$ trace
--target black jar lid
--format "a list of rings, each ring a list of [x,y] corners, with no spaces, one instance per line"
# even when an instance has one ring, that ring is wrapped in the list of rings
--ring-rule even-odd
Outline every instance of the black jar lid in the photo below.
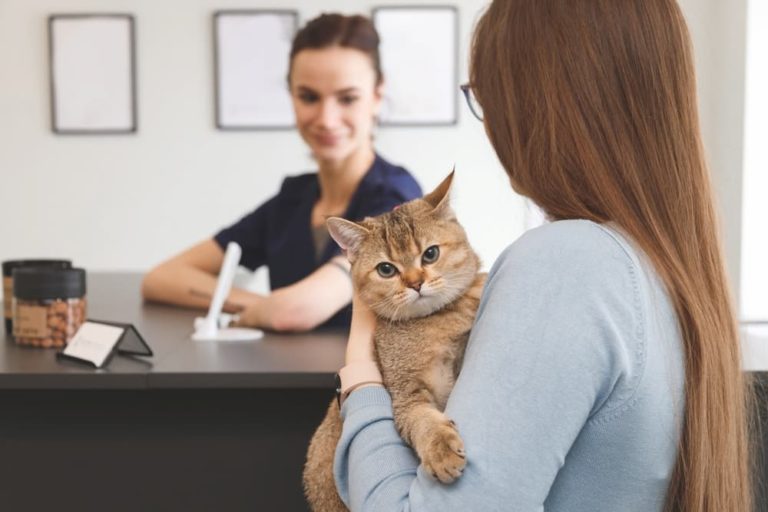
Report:
[[[71,268],[73,263],[69,260],[57,259],[24,259],[22,260],[10,260],[2,262],[2,273],[4,277],[11,277],[12,273],[15,268],[30,267],[41,267],[64,268]]]
[[[66,269],[38,267],[23,267],[14,269],[12,274],[13,280],[13,296],[22,300],[34,300],[80,298],[84,297],[86,293],[86,274],[83,268],[70,268]]]

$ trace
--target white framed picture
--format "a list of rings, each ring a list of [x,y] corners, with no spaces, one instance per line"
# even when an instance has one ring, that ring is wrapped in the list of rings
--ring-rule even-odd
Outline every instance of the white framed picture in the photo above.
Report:
[[[388,6],[374,8],[372,18],[380,37],[380,52],[385,83],[384,101],[380,118],[382,126],[420,126],[453,125],[457,123],[458,91],[458,12],[454,6]]]
[[[293,128],[295,123],[287,81],[291,43],[298,26],[298,12],[290,10],[230,10],[214,12],[215,81],[216,127],[223,130],[264,130]]]
[[[54,133],[65,134],[132,133],[137,131],[135,38],[134,17],[128,14],[63,14],[48,16],[50,63],[52,129]]]

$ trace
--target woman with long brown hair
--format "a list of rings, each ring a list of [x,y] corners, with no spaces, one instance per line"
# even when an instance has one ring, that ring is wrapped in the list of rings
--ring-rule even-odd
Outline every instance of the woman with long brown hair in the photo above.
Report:
[[[691,44],[685,21],[675,0],[495,0],[480,19],[474,33],[467,92],[514,189],[538,204],[552,222],[526,233],[501,255],[490,273],[462,369],[446,408],[464,441],[467,462],[459,479],[448,486],[417,470],[418,462],[394,431],[389,396],[381,386],[342,382],[342,388],[355,388],[343,405],[344,435],[337,451],[336,476],[341,495],[353,510],[420,510],[679,511],[744,512],[751,510],[746,391],[708,172],[700,137]],[[370,356],[372,315],[356,304],[348,350],[348,366]],[[358,374],[362,382],[377,377]]]

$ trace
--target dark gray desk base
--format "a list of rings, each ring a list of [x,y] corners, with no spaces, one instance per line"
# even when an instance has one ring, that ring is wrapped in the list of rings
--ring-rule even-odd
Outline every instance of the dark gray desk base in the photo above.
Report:
[[[754,410],[754,444],[753,449],[754,477],[753,481],[755,497],[754,512],[768,512],[768,372],[759,372],[751,374],[755,391]]]
[[[301,472],[308,440],[321,420],[332,394],[332,390],[304,390],[228,389],[186,390],[70,390],[64,391],[0,390],[0,508],[10,511],[176,511],[307,511],[301,487]]]
[[[191,389],[183,390],[4,390],[0,391],[0,504],[3,510],[32,512],[53,510],[86,512],[195,511],[307,511],[301,487],[301,470],[308,441],[323,416],[332,394],[331,390]],[[757,511],[768,511],[768,493],[764,476],[768,467],[768,416],[764,410],[768,400],[768,377],[758,373],[757,390],[762,435],[755,448]]]

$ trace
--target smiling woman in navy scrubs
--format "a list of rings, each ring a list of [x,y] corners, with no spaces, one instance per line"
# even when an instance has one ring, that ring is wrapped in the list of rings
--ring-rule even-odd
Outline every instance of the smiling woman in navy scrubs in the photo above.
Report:
[[[309,22],[295,37],[291,52],[289,84],[298,129],[318,165],[318,172],[286,178],[278,194],[232,225],[152,269],[144,278],[141,291],[146,299],[193,307],[208,307],[227,242],[236,241],[243,249],[241,264],[253,270],[263,265],[268,265],[272,293],[265,296],[238,289],[231,291],[226,310],[239,311],[241,324],[281,331],[303,331],[322,325],[348,326],[352,288],[348,271],[349,265],[327,233],[324,220],[330,216],[341,216],[354,220],[388,211],[399,204],[422,195],[420,187],[407,171],[386,161],[373,150],[372,137],[374,120],[381,106],[383,81],[378,52],[379,38],[371,22],[366,17],[325,14]]]

